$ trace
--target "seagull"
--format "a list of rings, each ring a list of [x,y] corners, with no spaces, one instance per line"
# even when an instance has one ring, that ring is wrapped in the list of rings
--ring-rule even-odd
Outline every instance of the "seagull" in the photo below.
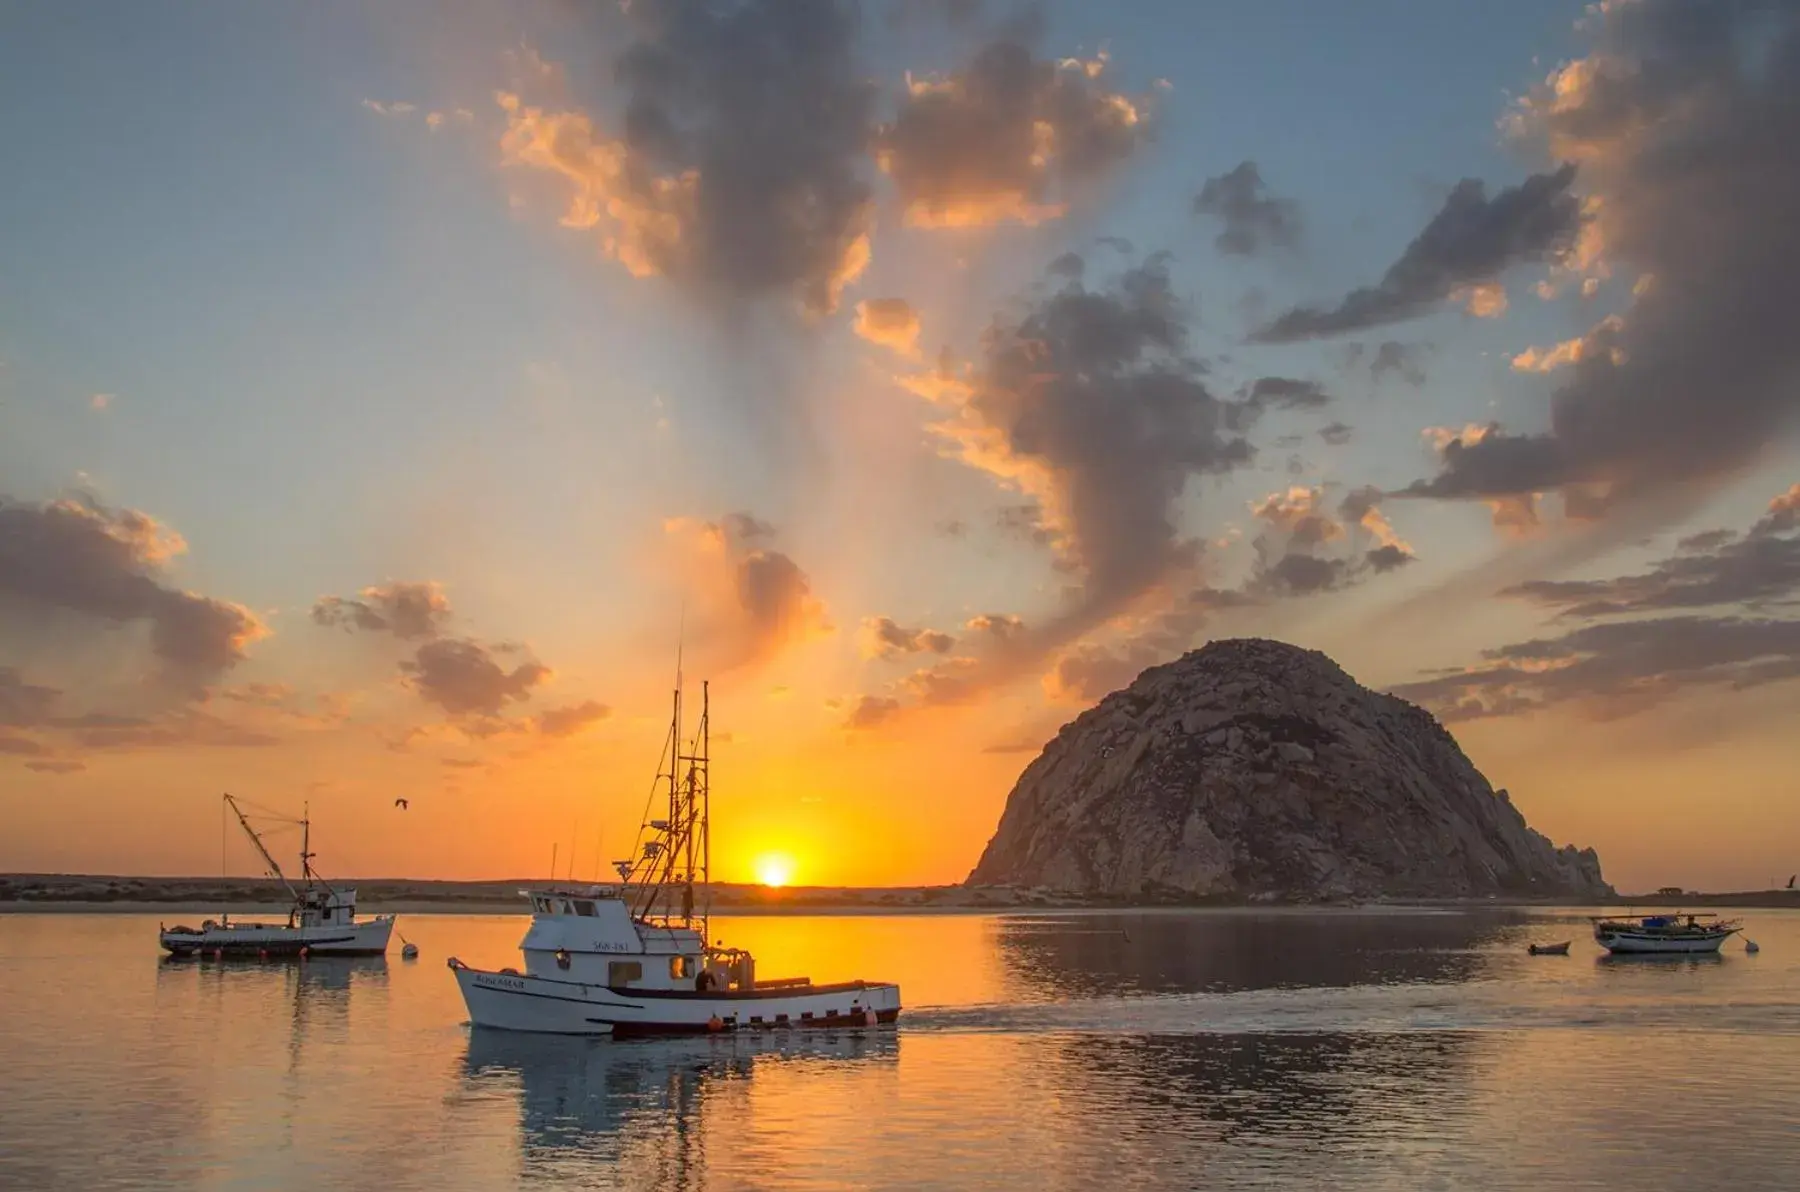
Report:
[[[405,798],[396,798],[394,801],[394,806],[403,810],[409,809],[409,801]]]

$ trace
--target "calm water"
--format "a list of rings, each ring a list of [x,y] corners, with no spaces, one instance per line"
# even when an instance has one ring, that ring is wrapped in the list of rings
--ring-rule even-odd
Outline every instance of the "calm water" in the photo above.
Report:
[[[1800,913],[1747,912],[1759,956],[1734,943],[1713,962],[1601,959],[1577,914],[1180,913],[719,919],[717,933],[757,951],[763,973],[899,979],[908,1009],[898,1030],[612,1044],[471,1033],[444,960],[512,964],[522,918],[406,916],[400,925],[425,958],[270,965],[159,962],[153,916],[0,915],[0,1188],[93,1189],[905,1188],[1166,1189],[1197,1187],[1787,1189],[1800,1177]],[[1571,958],[1530,958],[1525,941],[1574,937]]]

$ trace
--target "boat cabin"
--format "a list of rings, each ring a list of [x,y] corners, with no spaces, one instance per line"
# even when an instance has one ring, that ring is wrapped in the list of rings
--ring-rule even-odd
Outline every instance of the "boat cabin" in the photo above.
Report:
[[[616,990],[692,991],[717,993],[755,988],[754,960],[747,951],[708,946],[702,934],[693,927],[665,924],[651,917],[635,918],[619,889],[599,886],[582,889],[521,890],[533,907],[532,922],[521,944],[527,976],[600,985]]]
[[[290,914],[290,926],[313,927],[352,927],[356,925],[356,889],[335,889],[326,885],[317,885],[301,891],[294,909]]]

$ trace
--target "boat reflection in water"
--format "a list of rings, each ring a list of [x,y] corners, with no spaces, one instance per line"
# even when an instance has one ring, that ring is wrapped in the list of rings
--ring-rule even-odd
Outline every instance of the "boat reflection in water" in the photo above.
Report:
[[[777,1121],[789,1082],[810,1082],[821,1074],[894,1074],[901,1043],[892,1032],[814,1030],[662,1039],[620,1044],[606,1041],[473,1028],[464,1062],[464,1091],[483,1097],[509,1094],[519,1099],[519,1179],[575,1180],[600,1178],[629,1187],[685,1188],[708,1184],[730,1186],[730,1156],[746,1139],[753,1094],[760,1112],[767,1091]],[[767,1131],[771,1123],[758,1112],[757,1129]]]

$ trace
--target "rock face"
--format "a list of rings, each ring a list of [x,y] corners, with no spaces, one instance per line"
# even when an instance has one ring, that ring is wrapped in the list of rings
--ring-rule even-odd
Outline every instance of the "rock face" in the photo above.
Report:
[[[995,834],[968,881],[972,884],[1035,886],[1095,895],[1208,895],[1318,898],[1388,896],[1550,895],[1583,898],[1609,895],[1595,851],[1557,846],[1527,825],[1504,791],[1495,792],[1433,716],[1406,701],[1363,688],[1324,654],[1264,639],[1220,640],[1141,676],[1068,724],[1019,777]]]

